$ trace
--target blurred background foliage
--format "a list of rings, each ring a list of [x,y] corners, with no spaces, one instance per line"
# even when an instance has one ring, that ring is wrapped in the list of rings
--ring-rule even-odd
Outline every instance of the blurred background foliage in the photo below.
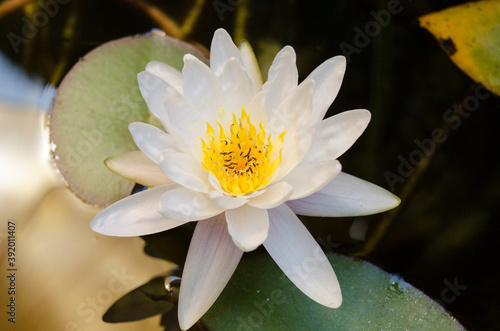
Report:
[[[347,72],[339,95],[327,116],[349,109],[366,108],[372,112],[372,120],[366,132],[350,150],[340,158],[344,171],[392,190],[385,175],[389,172],[403,178],[393,186],[393,192],[402,198],[402,204],[395,211],[363,218],[302,219],[325,249],[361,257],[404,279],[437,300],[470,330],[496,330],[499,324],[500,298],[500,276],[498,240],[499,227],[500,176],[496,154],[500,147],[497,130],[500,119],[500,99],[491,95],[453,129],[445,120],[444,113],[474,93],[477,85],[451,62],[434,38],[418,24],[417,17],[466,1],[400,1],[401,13],[391,15],[389,24],[369,39],[369,43],[350,55]],[[31,17],[41,10],[41,1],[2,1],[0,8],[0,50],[16,65],[56,86],[75,62],[92,49],[110,40],[159,28],[172,35],[209,47],[214,29],[224,26],[236,39],[247,38],[265,67],[280,48],[287,43],[296,49],[300,78],[304,77],[323,61],[342,52],[342,42],[355,46],[356,28],[364,30],[367,23],[375,20],[370,12],[385,9],[391,1],[250,0],[190,1],[75,0],[45,1],[58,4],[57,13],[28,36],[23,33],[24,17]],[[415,141],[428,139],[435,128],[443,128],[449,137],[424,158],[409,177],[398,174],[398,168],[418,146]],[[446,290],[454,282],[467,287],[451,296]],[[13,46],[13,33],[20,37]]]

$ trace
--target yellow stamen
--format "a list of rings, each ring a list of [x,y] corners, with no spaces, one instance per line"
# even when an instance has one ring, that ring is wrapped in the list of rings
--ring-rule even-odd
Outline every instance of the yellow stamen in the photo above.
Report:
[[[285,132],[281,133],[276,139],[271,140],[271,135],[267,135],[261,122],[259,125],[260,131],[252,124],[249,116],[242,106],[242,113],[239,119],[232,112],[232,122],[228,131],[224,132],[222,125],[218,122],[218,134],[207,121],[206,139],[202,141],[202,148],[204,156],[202,164],[203,168],[213,174],[218,180],[224,191],[232,195],[245,195],[264,187],[269,183],[273,173],[277,170],[282,160],[281,153]],[[279,149],[278,156],[271,160],[271,152],[274,148]],[[222,109],[219,113],[220,118],[227,115]]]

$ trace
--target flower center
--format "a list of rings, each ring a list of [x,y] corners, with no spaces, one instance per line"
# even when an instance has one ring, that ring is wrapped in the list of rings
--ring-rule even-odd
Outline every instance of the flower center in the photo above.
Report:
[[[238,120],[234,112],[229,132],[225,133],[222,125],[218,122],[219,130],[218,134],[207,121],[206,141],[202,139],[202,148],[204,156],[202,164],[205,170],[209,171],[216,177],[224,191],[232,195],[245,195],[265,186],[269,183],[272,175],[282,162],[281,147],[286,132],[282,132],[278,137],[271,140],[271,134],[267,135],[261,121],[259,125],[260,130],[258,132],[243,107],[241,116]],[[221,116],[225,116],[225,112],[221,110]]]

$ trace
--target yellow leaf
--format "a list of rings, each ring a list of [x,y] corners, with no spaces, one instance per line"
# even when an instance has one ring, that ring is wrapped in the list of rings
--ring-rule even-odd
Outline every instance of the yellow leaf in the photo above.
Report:
[[[488,89],[500,96],[500,0],[471,2],[426,15],[419,18],[420,25],[432,33],[443,49],[457,66],[474,80],[482,84]]]

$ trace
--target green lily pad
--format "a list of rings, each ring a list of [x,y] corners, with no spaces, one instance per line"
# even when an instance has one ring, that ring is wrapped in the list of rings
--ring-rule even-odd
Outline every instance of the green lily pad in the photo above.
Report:
[[[332,253],[327,255],[335,270],[343,292],[343,304],[337,309],[331,309],[318,304],[307,297],[292,284],[267,254],[248,254],[240,263],[235,273],[219,298],[202,319],[203,324],[210,330],[239,330],[243,331],[256,330],[326,330],[429,330],[436,331],[465,330],[462,326],[439,305],[424,294],[395,275],[388,274],[372,264]]]
[[[495,0],[471,2],[448,8],[444,10],[426,15],[419,18],[420,25],[431,32],[454,63],[475,81],[480,83],[495,94],[500,95],[500,0]]]
[[[51,139],[53,143],[53,153],[57,167],[71,189],[83,200],[93,205],[104,207],[130,194],[134,186],[134,182],[124,179],[108,170],[104,163],[107,158],[137,149],[128,130],[128,124],[137,121],[159,125],[158,121],[149,111],[139,91],[137,80],[137,74],[145,69],[147,63],[154,60],[166,63],[180,70],[183,65],[183,54],[190,53],[204,61],[208,61],[203,52],[192,45],[167,36],[159,32],[154,32],[146,35],[127,37],[104,44],[90,52],[77,63],[65,77],[58,89],[51,112],[50,123]]]

